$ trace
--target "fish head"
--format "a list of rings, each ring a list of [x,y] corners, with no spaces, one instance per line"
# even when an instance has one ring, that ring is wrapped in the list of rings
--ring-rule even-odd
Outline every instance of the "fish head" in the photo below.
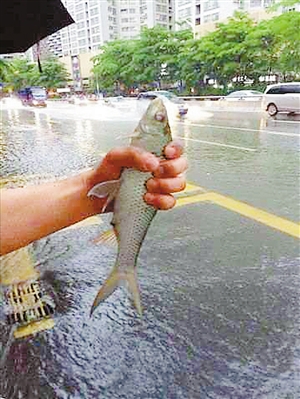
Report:
[[[161,98],[157,98],[152,100],[134,132],[134,136],[131,142],[132,145],[136,146],[141,147],[149,151],[156,153],[160,155],[162,147],[161,148],[160,143],[167,143],[172,140],[169,124],[167,110]]]

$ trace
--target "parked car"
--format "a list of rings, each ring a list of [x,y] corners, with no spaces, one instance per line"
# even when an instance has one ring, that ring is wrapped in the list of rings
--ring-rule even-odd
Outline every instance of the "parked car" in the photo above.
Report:
[[[263,95],[263,93],[259,91],[253,90],[238,90],[240,91],[235,91],[231,93],[226,96],[221,98],[220,100],[231,101],[247,100],[248,101],[259,101],[262,99]]]
[[[168,91],[162,90],[158,90],[160,91],[149,91],[140,93],[137,98],[138,104],[138,108],[144,110],[148,105],[150,101],[156,98],[161,98],[167,106],[168,105],[175,105],[177,109],[180,116],[186,115],[188,111],[188,108],[185,102],[173,93]]]
[[[275,116],[278,112],[299,113],[300,111],[300,82],[291,82],[289,83],[280,83],[271,85],[266,88],[263,99],[263,108],[268,112],[270,116]]]

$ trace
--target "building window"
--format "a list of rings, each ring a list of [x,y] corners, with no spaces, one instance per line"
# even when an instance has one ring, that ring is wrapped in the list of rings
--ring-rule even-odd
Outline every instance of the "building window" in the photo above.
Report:
[[[167,21],[167,15],[157,14],[156,17],[156,21],[165,22]]]
[[[212,14],[211,14],[204,16],[203,21],[205,22],[203,23],[213,22],[219,20],[219,13],[214,13]]]
[[[98,17],[94,17],[92,18],[91,19],[91,25],[95,25],[99,24],[99,18]]]
[[[92,37],[92,42],[95,43],[96,43],[100,42],[101,38],[100,39],[100,35],[95,35],[97,36]]]
[[[76,14],[76,19],[75,17],[76,21],[78,21],[84,19],[84,13],[78,13],[80,14]]]
[[[179,7],[190,4],[190,0],[178,0],[178,7]]]
[[[101,32],[100,31],[100,27],[98,26],[93,27],[91,29],[91,33],[94,34]]]
[[[81,29],[85,27],[85,23],[83,20],[82,22],[78,22],[76,25],[77,29]]]
[[[191,7],[186,7],[188,8],[183,9],[178,12],[178,15],[179,19],[183,19],[189,17],[191,17],[192,13],[192,11]]]
[[[156,7],[156,12],[168,13],[167,12],[167,7],[164,5],[157,4]]]
[[[90,16],[93,16],[98,14],[99,12],[98,8],[94,8],[90,10]]]
[[[79,30],[77,34],[79,38],[84,37],[85,37],[86,33],[86,31],[85,30],[81,30],[80,32]]]
[[[80,46],[82,46],[86,44],[86,40],[85,39],[82,39],[78,40],[79,47]]]
[[[204,11],[206,11],[214,9],[219,7],[218,2],[218,0],[209,0],[204,3]]]
[[[83,9],[83,4],[81,3],[77,4],[76,3],[75,10],[77,12],[84,10]]]

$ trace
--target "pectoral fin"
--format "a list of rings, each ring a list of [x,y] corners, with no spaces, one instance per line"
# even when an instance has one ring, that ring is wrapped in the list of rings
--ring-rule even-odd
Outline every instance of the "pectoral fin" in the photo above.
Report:
[[[96,185],[88,192],[88,196],[95,196],[98,198],[107,198],[102,208],[100,213],[105,211],[105,210],[110,202],[114,200],[115,196],[116,196],[120,186],[120,180],[112,180],[110,181],[102,182]]]
[[[140,316],[142,315],[142,310],[138,285],[136,277],[136,273],[133,271],[128,273],[121,272],[116,269],[114,269],[109,276],[100,289],[94,301],[91,309],[90,316],[91,316],[100,303],[110,296],[123,282],[127,283],[128,290],[129,290],[132,296],[133,302],[137,311]]]
[[[107,244],[111,246],[116,246],[118,243],[118,239],[115,230],[109,230],[102,233],[92,241],[95,244],[101,243],[99,244]]]
[[[127,135],[123,135],[117,136],[116,140],[124,139],[129,138],[136,138],[140,136],[140,134],[139,130],[135,129],[133,132]]]

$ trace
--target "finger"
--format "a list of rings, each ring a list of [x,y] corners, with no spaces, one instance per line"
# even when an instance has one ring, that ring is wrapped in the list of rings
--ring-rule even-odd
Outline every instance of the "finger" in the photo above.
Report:
[[[184,177],[183,176],[179,176],[175,178],[167,178],[163,179],[153,178],[149,179],[146,184],[148,192],[153,193],[168,194],[178,192],[184,190],[186,186],[186,181]]]
[[[182,173],[186,170],[188,166],[187,161],[184,157],[174,159],[170,160],[161,161],[159,168],[154,172],[154,176],[157,177],[165,178],[170,177],[175,177]]]
[[[123,168],[133,168],[142,171],[147,171],[152,172],[156,170],[159,165],[159,161],[156,156],[141,149],[133,146],[123,147],[112,149],[105,157],[101,164],[100,168],[108,174],[106,175],[110,175],[109,178],[115,178],[119,176]]]
[[[145,202],[150,205],[154,206],[156,209],[163,210],[168,210],[174,207],[176,203],[176,202],[175,198],[171,195],[146,193],[144,197]]]
[[[164,150],[164,154],[167,159],[172,159],[180,157],[183,154],[184,150],[184,146],[182,141],[178,140],[174,140],[167,145]]]

